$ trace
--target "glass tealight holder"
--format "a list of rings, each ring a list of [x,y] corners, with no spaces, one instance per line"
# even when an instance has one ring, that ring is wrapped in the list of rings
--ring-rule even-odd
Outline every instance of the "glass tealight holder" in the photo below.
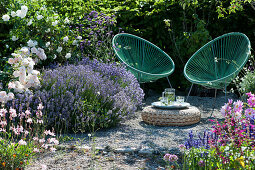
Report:
[[[180,103],[184,103],[185,97],[183,96],[176,96],[176,102]]]

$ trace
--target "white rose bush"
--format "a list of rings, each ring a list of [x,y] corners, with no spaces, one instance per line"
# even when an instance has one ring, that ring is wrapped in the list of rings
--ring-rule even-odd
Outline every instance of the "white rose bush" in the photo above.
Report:
[[[44,50],[47,57],[48,57],[46,63],[55,61],[58,62],[64,62],[68,60],[75,60],[75,58],[66,58],[66,53],[72,52],[72,56],[80,56],[79,45],[80,39],[74,38],[80,35],[75,35],[78,34],[71,31],[70,32],[69,25],[72,22],[66,17],[60,17],[58,13],[54,11],[52,7],[46,7],[45,2],[29,3],[21,0],[19,4],[9,4],[8,10],[7,14],[4,14],[1,18],[4,23],[7,24],[14,25],[9,34],[10,39],[9,44],[16,47],[18,42],[22,47],[26,46],[31,47],[39,47]],[[74,45],[73,41],[78,41]],[[61,51],[58,47],[62,47]],[[42,63],[41,65],[46,65]]]

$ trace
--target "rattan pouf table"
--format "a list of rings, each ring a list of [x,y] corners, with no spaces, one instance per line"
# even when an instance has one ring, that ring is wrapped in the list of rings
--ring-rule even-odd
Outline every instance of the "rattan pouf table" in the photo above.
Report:
[[[151,106],[146,106],[142,111],[141,115],[144,122],[149,124],[161,126],[182,126],[191,125],[199,122],[201,118],[201,114],[198,108],[194,106],[191,106],[185,109],[164,109],[158,108]]]

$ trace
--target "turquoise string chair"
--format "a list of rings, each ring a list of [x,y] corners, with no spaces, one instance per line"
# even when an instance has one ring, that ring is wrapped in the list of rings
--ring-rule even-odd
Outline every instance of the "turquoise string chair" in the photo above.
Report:
[[[188,96],[190,94],[193,84],[201,85],[208,88],[221,89],[225,89],[226,93],[226,88],[231,82],[235,78],[246,63],[250,54],[251,45],[249,40],[247,36],[242,33],[234,32],[232,33],[225,34],[209,42],[202,47],[195,53],[191,57],[186,64],[184,68],[184,74],[187,79],[192,83]],[[216,90],[215,93],[216,96]]]
[[[112,41],[113,48],[119,60],[126,65],[128,70],[130,70],[133,75],[137,78],[140,83],[144,83],[154,81],[161,78],[166,77],[171,87],[171,85],[168,76],[173,73],[175,66],[173,60],[163,51],[158,47],[150,42],[144,39],[137,36],[125,33],[121,33],[116,35],[115,35]]]

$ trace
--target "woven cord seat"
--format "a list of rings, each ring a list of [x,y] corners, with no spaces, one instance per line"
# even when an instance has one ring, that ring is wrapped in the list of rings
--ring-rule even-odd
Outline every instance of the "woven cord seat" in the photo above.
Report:
[[[121,33],[116,35],[115,35],[112,41],[113,48],[119,60],[124,63],[131,72],[137,78],[140,83],[144,83],[154,81],[161,78],[166,77],[173,73],[175,66],[173,60],[163,51],[158,47],[150,42],[137,36],[125,33]]]
[[[222,89],[226,88],[237,75],[246,63],[250,54],[250,50],[251,46],[248,37],[244,34],[236,32],[225,34],[209,42],[202,47],[189,59],[184,68],[184,74],[187,79],[192,83],[201,85],[209,88]]]

